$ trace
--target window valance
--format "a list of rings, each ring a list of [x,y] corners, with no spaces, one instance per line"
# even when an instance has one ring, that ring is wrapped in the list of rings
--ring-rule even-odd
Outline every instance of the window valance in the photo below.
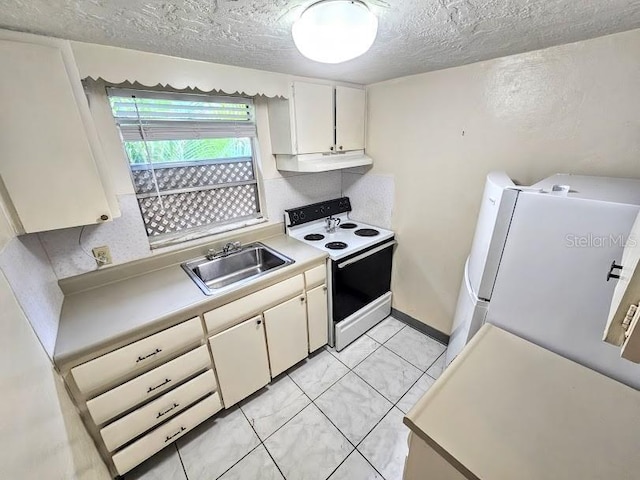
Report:
[[[269,97],[279,97],[288,98],[290,75],[199,61],[121,48],[78,42],[71,42],[72,47],[81,78],[101,79],[112,84],[120,84],[125,82],[138,83],[147,87],[167,86],[177,90],[188,88],[194,88],[204,92],[214,91],[249,96],[263,95]]]

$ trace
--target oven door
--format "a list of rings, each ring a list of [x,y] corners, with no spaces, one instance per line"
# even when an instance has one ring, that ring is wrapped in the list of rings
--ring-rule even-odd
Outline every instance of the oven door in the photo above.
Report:
[[[394,239],[388,239],[367,249],[340,260],[331,262],[332,268],[331,288],[332,292],[332,318],[334,323],[340,322],[381,296],[390,291],[393,247],[396,243]]]

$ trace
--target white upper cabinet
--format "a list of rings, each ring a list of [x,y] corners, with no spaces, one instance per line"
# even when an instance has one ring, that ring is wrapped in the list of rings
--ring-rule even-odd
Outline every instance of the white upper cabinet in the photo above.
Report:
[[[108,197],[99,173],[96,156],[101,154],[93,125],[87,125],[90,115],[70,49],[67,53],[54,44],[14,40],[9,37],[19,34],[0,32],[0,101],[3,107],[0,117],[0,176],[4,186],[4,196],[18,233],[28,233],[103,222],[111,219],[113,203]]]
[[[322,171],[371,164],[372,160],[364,155],[365,137],[366,94],[364,89],[300,82],[293,82],[289,99],[275,98],[269,100],[269,116],[272,150],[276,157],[277,165],[280,170],[301,171]]]
[[[338,151],[363,150],[365,145],[365,91],[361,89],[337,86],[335,90],[335,111],[336,133],[336,147]]]
[[[608,278],[618,282],[615,289],[608,320],[604,335],[604,341],[621,347],[621,357],[636,363],[640,363],[640,329],[638,325],[640,318],[640,214],[636,219],[629,236],[626,240],[626,244],[621,261],[613,260]]]
[[[330,151],[334,148],[333,101],[333,86],[296,82],[293,86],[293,115],[296,126],[293,130],[294,140],[294,152],[299,153],[318,153]]]

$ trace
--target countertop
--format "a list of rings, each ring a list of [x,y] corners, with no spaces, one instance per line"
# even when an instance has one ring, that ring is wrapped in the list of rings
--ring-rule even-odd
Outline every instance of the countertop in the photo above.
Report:
[[[292,264],[265,275],[254,281],[216,296],[206,296],[177,264],[66,296],[63,303],[53,361],[61,372],[86,361],[217,307],[282,280],[300,273],[312,266],[322,263],[327,257],[326,253],[282,234],[277,236],[258,240],[296,261]]]
[[[462,353],[407,415],[404,422],[414,432],[470,479],[529,479],[534,480],[581,479],[631,479],[640,477],[640,458],[637,454],[637,447],[640,443],[640,392],[490,325],[485,325]]]

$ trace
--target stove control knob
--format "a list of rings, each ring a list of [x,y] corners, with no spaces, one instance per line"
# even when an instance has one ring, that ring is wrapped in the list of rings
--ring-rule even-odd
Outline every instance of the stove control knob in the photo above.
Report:
[[[292,220],[295,222],[297,222],[299,218],[298,214],[297,213],[293,213],[292,216]]]
[[[303,212],[300,212],[300,220],[304,220],[306,216],[307,215]]]

